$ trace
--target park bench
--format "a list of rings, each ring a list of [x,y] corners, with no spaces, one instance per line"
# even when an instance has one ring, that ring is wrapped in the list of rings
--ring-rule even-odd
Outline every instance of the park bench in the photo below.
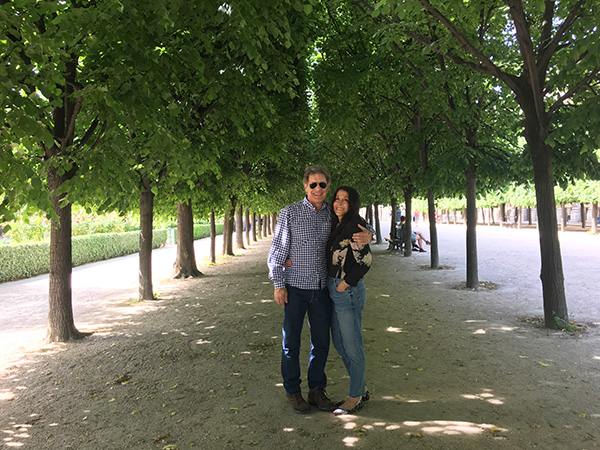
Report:
[[[402,229],[397,226],[393,226],[390,232],[390,237],[385,237],[385,239],[388,243],[388,250],[402,250],[403,246],[402,233]]]
[[[401,226],[398,223],[394,228],[393,226],[390,233],[390,237],[385,237],[385,239],[388,243],[388,250],[403,250],[404,246],[403,235],[403,231]],[[412,250],[418,251],[419,248],[416,242],[412,242]]]

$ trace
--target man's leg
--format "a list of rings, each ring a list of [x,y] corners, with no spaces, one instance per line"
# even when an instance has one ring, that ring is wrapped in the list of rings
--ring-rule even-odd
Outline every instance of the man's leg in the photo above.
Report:
[[[295,395],[301,393],[300,382],[301,384],[299,356],[302,330],[304,319],[309,303],[310,295],[310,291],[295,288],[290,286],[286,286],[288,293],[288,301],[284,307],[284,318],[282,331],[283,335],[281,366],[281,371],[285,390],[288,395]]]

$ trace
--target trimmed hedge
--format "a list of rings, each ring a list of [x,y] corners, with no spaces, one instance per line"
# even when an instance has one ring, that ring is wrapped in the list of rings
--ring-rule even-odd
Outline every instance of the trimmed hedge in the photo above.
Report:
[[[139,231],[130,231],[132,232],[92,234],[83,236],[73,236],[72,241],[72,256],[73,266],[77,266],[135,253],[139,251]],[[49,241],[35,243],[8,245],[0,245],[0,282],[12,281],[31,277],[49,272]],[[153,248],[162,247],[167,241],[168,230],[164,229],[154,229],[153,234]],[[206,224],[194,225],[194,240],[210,237],[210,226]],[[217,224],[216,229],[218,234],[222,234],[223,224]]]
[[[120,233],[106,233],[72,237],[72,256],[73,266],[81,265],[135,253],[139,251],[139,231]],[[0,282],[12,281],[35,276],[49,271],[49,242],[43,242],[0,246]],[[153,249],[164,245],[167,239],[167,230],[163,229],[153,230]]]

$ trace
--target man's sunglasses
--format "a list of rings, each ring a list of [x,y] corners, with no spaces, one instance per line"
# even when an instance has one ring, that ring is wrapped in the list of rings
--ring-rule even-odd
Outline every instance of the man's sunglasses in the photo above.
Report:
[[[317,187],[317,184],[320,188],[324,189],[327,187],[327,183],[326,182],[322,182],[316,183],[318,182],[312,182],[314,183],[310,183],[309,186],[312,190],[313,189]]]

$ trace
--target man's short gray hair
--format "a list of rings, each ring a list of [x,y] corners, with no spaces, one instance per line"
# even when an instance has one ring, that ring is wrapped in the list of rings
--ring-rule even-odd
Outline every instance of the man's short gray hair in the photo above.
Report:
[[[325,176],[327,182],[329,185],[331,181],[331,177],[330,174],[328,170],[322,166],[318,165],[306,167],[303,179],[303,183],[307,185],[310,175],[320,174],[324,176]]]

